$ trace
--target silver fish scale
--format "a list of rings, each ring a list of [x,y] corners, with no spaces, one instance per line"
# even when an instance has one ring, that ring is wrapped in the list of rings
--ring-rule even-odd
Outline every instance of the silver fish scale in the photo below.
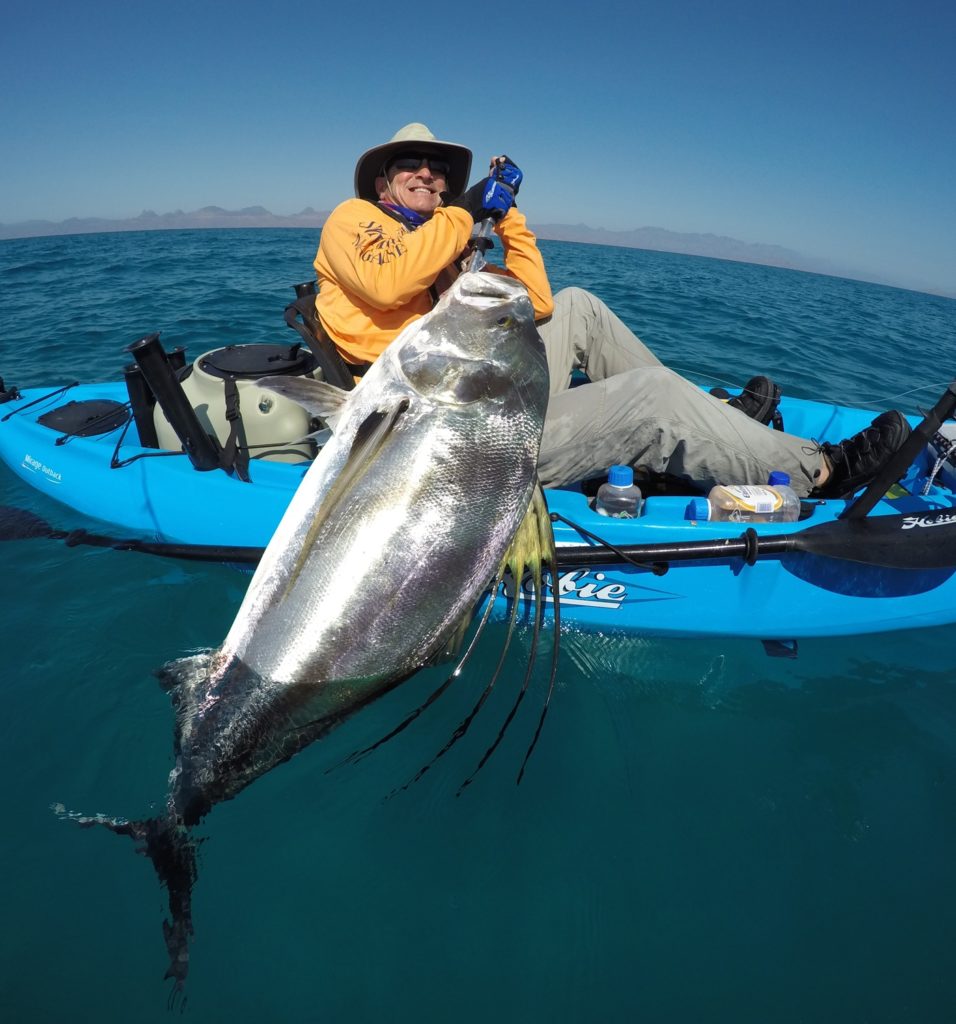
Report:
[[[431,314],[406,331],[374,365],[351,396],[330,442],[308,472],[265,555],[223,648],[221,665],[237,657],[260,677],[265,689],[294,687],[302,693],[301,722],[343,713],[421,666],[469,611],[491,579],[526,510],[535,481],[535,467],[548,390],[547,366],[524,288],[498,275],[468,291],[469,279],[492,275],[464,275]],[[409,404],[382,446],[329,509],[325,504],[347,466],[358,429],[371,415],[396,409],[403,400]],[[464,405],[448,397],[474,392],[481,397]]]

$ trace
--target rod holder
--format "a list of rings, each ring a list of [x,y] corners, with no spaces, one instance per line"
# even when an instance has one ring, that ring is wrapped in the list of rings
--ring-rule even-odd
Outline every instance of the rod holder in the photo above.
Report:
[[[196,469],[204,471],[220,468],[219,445],[207,434],[190,404],[159,340],[159,332],[138,339],[125,349],[131,354],[155,398],[181,443],[185,452]]]

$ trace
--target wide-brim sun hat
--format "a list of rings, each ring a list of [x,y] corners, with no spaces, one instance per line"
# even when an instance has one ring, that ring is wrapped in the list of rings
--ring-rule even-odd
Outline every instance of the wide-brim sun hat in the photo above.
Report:
[[[358,160],[355,171],[355,193],[357,197],[376,203],[379,198],[375,185],[376,178],[382,175],[391,158],[405,151],[427,156],[433,154],[446,160],[450,168],[447,178],[447,191],[455,197],[464,192],[468,183],[473,153],[462,145],[437,139],[425,124],[411,123],[399,129],[389,141],[366,151]]]

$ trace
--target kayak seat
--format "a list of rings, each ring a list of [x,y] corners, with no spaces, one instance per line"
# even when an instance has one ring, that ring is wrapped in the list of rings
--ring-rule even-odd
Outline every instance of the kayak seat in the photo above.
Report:
[[[285,307],[284,316],[287,325],[298,332],[314,355],[325,379],[329,383],[344,390],[352,390],[355,385],[353,371],[339,353],[334,344],[328,336],[315,310],[315,299],[316,289],[314,280],[294,286],[297,296],[296,300]]]

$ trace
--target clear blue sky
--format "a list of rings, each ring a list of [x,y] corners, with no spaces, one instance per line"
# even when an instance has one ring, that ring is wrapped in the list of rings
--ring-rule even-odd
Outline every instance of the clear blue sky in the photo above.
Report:
[[[475,149],[477,166],[494,153],[507,152],[525,169],[522,206],[532,223],[566,222],[615,229],[655,226],[780,245],[907,286],[956,293],[956,5],[950,0],[811,0],[707,2],[618,0],[435,4],[137,0],[52,3],[47,0],[3,0],[0,23],[0,222],[90,216],[122,217],[215,205],[232,209],[259,204],[279,214],[328,209],[351,193],[354,159],[410,120],[424,121],[440,136]]]

